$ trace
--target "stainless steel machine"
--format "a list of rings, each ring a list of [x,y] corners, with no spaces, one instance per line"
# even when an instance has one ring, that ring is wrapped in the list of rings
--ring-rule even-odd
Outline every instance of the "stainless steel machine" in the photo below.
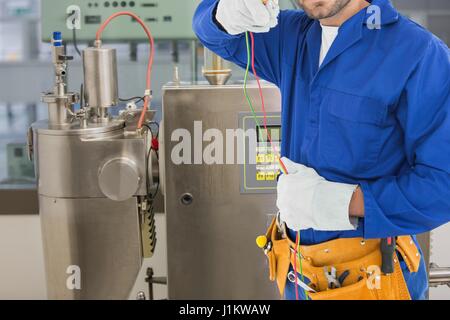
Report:
[[[102,47],[98,42],[96,47],[84,50],[83,57],[85,93],[67,93],[68,57],[65,52],[60,33],[54,33],[52,43],[55,85],[52,91],[43,94],[42,99],[48,106],[48,120],[34,123],[29,134],[30,154],[34,157],[38,183],[39,205],[44,246],[48,297],[52,299],[126,299],[135,281],[144,255],[151,253],[154,237],[151,218],[152,194],[156,182],[149,174],[157,169],[154,155],[150,151],[151,130],[145,129],[136,129],[141,110],[131,107],[121,111],[119,116],[112,116],[109,111],[118,101],[116,50]],[[146,116],[147,121],[152,119],[153,113],[149,111]]]
[[[42,100],[48,104],[48,120],[32,124],[29,136],[30,155],[34,158],[38,181],[39,201],[46,269],[48,298],[53,299],[127,299],[141,267],[143,257],[152,255],[155,243],[155,234],[152,207],[159,179],[158,157],[150,146],[153,135],[150,128],[137,129],[138,118],[142,110],[130,107],[113,116],[109,110],[118,103],[116,50],[102,47],[100,42],[83,51],[84,89],[79,93],[67,92],[68,63],[72,58],[66,55],[60,33],[54,33],[52,43],[55,84],[53,90],[42,95]],[[263,255],[254,243],[255,237],[265,229],[275,211],[274,193],[276,172],[275,159],[256,130],[254,119],[248,112],[242,90],[242,84],[223,85],[230,76],[227,66],[216,57],[210,57],[213,62],[207,69],[211,85],[203,84],[187,85],[175,84],[164,87],[163,128],[161,135],[162,190],[165,197],[165,210],[167,218],[169,272],[169,298],[257,298],[276,298],[276,291],[268,280]],[[242,152],[244,162],[224,165],[176,165],[171,156],[173,149],[172,133],[183,128],[197,136],[192,127],[196,120],[201,120],[205,130],[209,128],[221,131],[226,136],[228,130],[238,129],[255,134],[234,136],[236,159]],[[277,87],[265,84],[264,88],[272,136],[280,136],[280,96]],[[259,98],[256,85],[252,84],[248,90],[253,99]],[[148,112],[145,120],[151,121],[154,113]],[[195,150],[194,158],[203,154],[203,150]]]
[[[249,112],[242,89],[242,83],[218,86],[205,84],[185,85],[168,85],[163,88],[163,114],[164,140],[162,144],[164,152],[163,188],[167,221],[168,285],[169,299],[279,299],[275,285],[269,281],[266,259],[255,243],[255,238],[265,230],[276,212],[275,204],[277,167],[276,156],[257,131],[254,119]],[[268,125],[272,133],[273,143],[280,134],[280,93],[275,86],[264,84],[263,88],[268,116]],[[225,138],[221,142],[224,152],[234,152],[233,161],[219,161],[213,164],[206,163],[202,157],[207,151],[212,139],[204,139],[210,129],[215,130],[215,139]],[[189,145],[191,158],[181,164],[173,160],[178,146],[182,142],[175,133],[185,129],[193,140]],[[255,83],[249,85],[249,93],[254,102],[260,101]],[[251,129],[248,135],[235,134],[240,128],[244,133]],[[243,154],[243,161],[239,162],[239,151]],[[261,124],[262,115],[258,115]]]

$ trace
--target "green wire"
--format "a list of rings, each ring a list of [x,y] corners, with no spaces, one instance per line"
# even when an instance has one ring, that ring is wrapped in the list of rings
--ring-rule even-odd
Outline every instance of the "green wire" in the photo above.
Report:
[[[251,100],[249,94],[248,96],[247,86],[249,75],[250,68],[251,64],[251,49],[249,41],[249,36],[247,31],[245,35],[247,54],[247,64],[245,72],[244,81],[244,93],[249,106],[250,106],[251,111],[259,133],[261,130],[261,128],[255,111]],[[299,248],[297,248],[298,255],[300,263],[300,273],[302,281],[304,282],[304,277],[302,267],[302,263],[301,254]],[[306,290],[304,288],[303,290],[307,301],[308,300],[309,300],[308,294]],[[298,235],[299,241],[300,243],[300,231],[298,231]]]
[[[302,259],[299,246],[297,249],[297,253],[300,264],[300,273],[302,281],[303,282],[305,282],[303,273],[302,264]],[[303,288],[304,293],[307,301],[308,300],[309,300],[308,292]],[[299,241],[298,241],[300,244],[300,231],[298,231],[298,237]]]
[[[245,35],[246,44],[247,52],[247,64],[244,79],[244,93],[249,106],[250,106],[251,111],[255,122],[258,129],[258,133],[262,132],[261,131],[261,128],[256,113],[249,95],[248,94],[247,87],[251,62],[251,51],[248,32],[246,32]]]

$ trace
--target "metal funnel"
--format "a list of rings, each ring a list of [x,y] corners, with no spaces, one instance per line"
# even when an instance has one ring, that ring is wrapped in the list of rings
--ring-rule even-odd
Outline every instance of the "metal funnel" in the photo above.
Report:
[[[202,72],[204,76],[211,85],[225,85],[231,77],[232,73],[229,62],[223,59],[205,47],[204,56],[204,64]]]

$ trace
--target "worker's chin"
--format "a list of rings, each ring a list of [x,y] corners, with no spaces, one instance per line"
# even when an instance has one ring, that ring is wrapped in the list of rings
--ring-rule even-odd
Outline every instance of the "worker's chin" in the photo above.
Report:
[[[322,0],[316,1],[313,0],[309,1],[305,0],[300,2],[301,6],[308,16],[312,19],[318,19],[316,20],[326,19],[334,16],[340,12],[351,0],[346,0],[320,1]]]
[[[323,19],[329,18],[335,15],[336,13],[326,8],[318,7],[320,8],[309,9],[305,9],[306,14],[312,19],[320,20]]]

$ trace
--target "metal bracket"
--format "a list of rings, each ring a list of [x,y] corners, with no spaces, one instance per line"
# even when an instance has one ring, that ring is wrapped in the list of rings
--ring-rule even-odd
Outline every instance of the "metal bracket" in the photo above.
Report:
[[[153,284],[158,284],[167,285],[167,277],[154,277],[154,273],[153,268],[149,267],[146,272],[147,276],[145,280],[148,283],[149,287],[149,300],[154,300],[154,295]]]
[[[29,161],[33,161],[34,159],[34,148],[33,135],[33,131],[32,127],[29,127],[27,133],[27,153]]]

